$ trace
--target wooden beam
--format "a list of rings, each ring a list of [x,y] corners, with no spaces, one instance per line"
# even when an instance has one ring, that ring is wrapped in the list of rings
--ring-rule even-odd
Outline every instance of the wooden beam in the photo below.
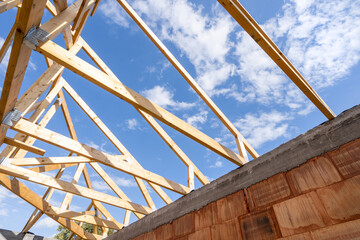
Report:
[[[17,6],[20,4],[21,4],[21,0],[6,0],[2,2],[0,2],[0,14]]]
[[[30,122],[24,119],[20,119],[11,129],[18,131],[46,142],[83,156],[89,158],[116,169],[120,170],[124,172],[141,178],[145,180],[149,181],[173,191],[177,192],[184,195],[190,191],[188,187],[182,185],[151,172],[140,168],[136,166],[133,166],[126,161],[119,161],[117,157],[107,154],[71,139],[47,129],[38,127],[37,125]]]
[[[63,168],[65,168],[70,167],[78,165],[76,163],[74,164],[62,164],[48,165],[36,167],[28,168],[29,170],[40,173],[45,172],[51,171]]]
[[[217,0],[242,27],[269,56],[297,86],[313,103],[328,119],[332,119],[336,116],[316,92],[310,85],[303,77],[300,73],[290,62],[276,45],[261,28],[257,23],[245,9],[238,0]]]
[[[71,30],[70,24],[69,26],[65,27],[63,31],[63,35],[66,47],[69,49],[72,47],[73,44]],[[54,3],[57,14],[63,11],[68,7],[67,0],[54,0]]]
[[[0,120],[2,121],[6,114],[15,107],[16,100],[18,96],[22,82],[31,53],[32,50],[23,44],[24,37],[31,27],[39,25],[41,21],[45,8],[46,0],[27,0],[22,3],[22,6],[19,10],[20,12],[15,24],[17,28],[16,31],[6,74],[0,100]],[[7,128],[1,125],[0,130],[0,145],[2,144],[6,134]]]
[[[57,189],[63,191],[72,193],[77,195],[83,197],[109,204],[117,207],[126,209],[144,214],[148,214],[152,212],[150,208],[131,202],[106,194],[75,184],[74,184],[42,174],[33,172],[27,169],[15,166],[6,166],[0,165],[0,172],[9,175],[39,184],[49,187]]]
[[[0,63],[1,63],[7,52],[10,46],[13,41],[15,33],[16,27],[16,25],[14,24],[9,33],[2,46],[0,50]]]
[[[39,196],[15,178],[11,180],[4,174],[0,174],[0,184],[24,200],[32,205],[36,208],[48,215],[48,216],[79,236],[84,239],[99,240],[103,237],[89,233],[84,230],[72,221],[61,217],[56,217],[56,212],[51,204],[44,200]]]
[[[184,78],[192,88],[202,99],[214,113],[222,122],[235,137],[237,136],[241,138],[250,154],[255,158],[259,156],[255,150],[252,147],[240,133],[232,123],[225,115],[217,106],[206,93],[180,63],[166,47],[161,41],[152,31],[140,17],[131,7],[125,0],[118,0],[119,3],[129,15],[137,24],[144,32],[155,45],[163,54],[175,68]],[[246,152],[240,151],[241,156],[247,161],[247,157]]]
[[[12,146],[21,148],[25,150],[33,153],[39,155],[43,156],[44,155],[46,151],[40,148],[32,146],[18,140],[7,137],[5,137],[4,142],[5,143]]]
[[[94,161],[84,157],[78,156],[74,157],[57,157],[27,158],[13,158],[11,162],[11,164],[18,166],[27,166],[48,165],[69,164],[70,164],[89,163]]]
[[[91,216],[85,212],[78,212],[68,211],[63,212],[58,208],[53,207],[56,212],[57,212],[57,216],[69,219],[76,221],[82,222],[94,225],[108,228],[112,229],[119,230],[123,228],[123,224],[100,218],[95,216]],[[90,211],[94,213],[96,212],[94,211]]]
[[[235,163],[241,165],[246,161],[240,156],[189,124],[175,116],[136,92],[122,84],[122,83],[104,73],[88,63],[62,48],[52,41],[48,41],[45,43],[38,46],[36,50],[41,53],[59,63],[76,73],[120,98],[126,101],[136,107],[146,112],[161,121],[189,137],[222,156]]]

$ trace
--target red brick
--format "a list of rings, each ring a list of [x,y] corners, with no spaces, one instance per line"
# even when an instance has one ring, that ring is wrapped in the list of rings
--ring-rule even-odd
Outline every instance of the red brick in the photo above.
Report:
[[[144,240],[144,234],[143,234],[141,235],[140,235],[136,237],[131,239],[132,240]]]
[[[287,173],[287,175],[290,180],[294,185],[295,189],[298,194],[314,189],[326,186],[331,184],[337,182],[341,181],[341,177],[331,161],[327,158],[322,156],[314,159],[305,164],[304,164],[299,167],[294,169]]]
[[[264,207],[270,204],[290,196],[291,192],[289,186],[283,173],[274,176],[268,179],[254,185],[248,188],[249,197],[250,196],[254,202],[257,208]]]
[[[187,235],[195,231],[195,212],[191,212],[173,221],[172,226],[173,224],[174,233],[175,237],[177,237]]]
[[[209,204],[196,212],[195,213],[195,230],[197,231],[202,229],[203,228],[208,227],[215,224],[216,222],[216,216],[217,206],[216,208],[217,203],[215,202],[210,204]]]
[[[156,240],[170,240],[174,239],[174,235],[173,231],[172,224],[165,224],[155,229],[154,232]]]
[[[331,158],[341,174],[345,177],[348,178],[360,174],[360,139],[357,140],[344,145],[337,150],[328,153],[328,154]]]
[[[313,238],[313,239],[320,240],[356,240],[360,239],[360,219],[357,220],[348,222],[335,225],[325,228],[320,229],[312,232],[311,234]]]
[[[230,220],[223,223],[211,226],[211,234],[212,240],[225,240],[223,239],[230,240],[238,240],[242,239],[241,236],[241,232],[238,220],[234,219],[235,220]]]
[[[156,240],[155,235],[156,234],[152,231],[144,234],[143,235],[143,240]]]
[[[317,190],[318,195],[324,206],[327,212],[332,219],[341,220],[346,220],[360,215],[360,176],[356,176],[339,183],[332,185],[328,187]]]
[[[238,192],[230,195],[217,201],[217,223],[221,223],[226,221],[229,220],[237,218],[237,217],[247,213],[247,211],[245,199],[243,191]]]
[[[204,228],[201,230],[197,231],[193,233],[188,236],[188,240],[210,240],[211,238],[211,231],[209,227],[208,228]]]
[[[280,230],[283,236],[288,236],[308,231],[319,228],[325,226],[325,224],[323,208],[319,202],[315,192],[311,192],[274,205],[273,207]]]
[[[251,240],[252,239],[256,240],[269,239],[275,239],[280,235],[274,224],[274,219],[270,211],[267,211],[263,212],[240,218],[240,225],[243,239]]]
[[[310,232],[305,232],[305,233],[290,236],[288,237],[278,239],[280,240],[313,240],[313,238],[311,236]]]

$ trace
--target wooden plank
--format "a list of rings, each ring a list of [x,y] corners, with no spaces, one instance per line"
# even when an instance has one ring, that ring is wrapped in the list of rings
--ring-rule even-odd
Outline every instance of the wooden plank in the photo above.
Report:
[[[0,14],[17,6],[20,4],[21,4],[21,0],[6,0],[2,2],[0,2]]]
[[[313,103],[328,119],[332,119],[336,116],[316,92],[310,85],[303,77],[300,73],[290,62],[276,45],[261,28],[257,23],[245,9],[237,0],[217,0],[242,27],[269,56],[297,86]]]
[[[54,165],[48,165],[36,167],[28,168],[29,170],[40,173],[45,172],[51,171],[59,169],[64,168],[75,166],[78,164],[56,164]]]
[[[36,154],[43,156],[44,155],[46,151],[40,148],[33,146],[27,144],[18,140],[7,137],[5,137],[4,142],[5,143],[12,146],[21,148],[25,150],[33,153]]]
[[[34,137],[51,144],[62,148],[75,153],[94,160],[124,172],[141,178],[145,180],[149,181],[173,191],[177,192],[184,195],[189,192],[189,188],[185,186],[165,178],[161,176],[128,163],[127,161],[121,161],[115,156],[109,155],[100,151],[83,144],[64,136],[47,129],[39,127],[35,124],[21,118],[12,128],[12,129],[26,134],[30,136]]]
[[[99,240],[103,237],[94,235],[85,231],[75,223],[73,221],[67,220],[61,217],[57,217],[53,207],[48,202],[44,200],[39,196],[15,178],[11,180],[4,174],[0,174],[0,184],[18,196],[38,209],[46,214],[51,218],[59,223],[82,238],[86,239]]]
[[[16,166],[30,166],[45,165],[49,165],[70,164],[89,163],[94,161],[84,157],[78,156],[75,157],[57,157],[27,158],[13,158],[11,162],[11,164],[15,165]]]
[[[241,138],[250,154],[255,158],[259,156],[255,150],[252,147],[240,133],[232,123],[225,115],[217,106],[206,93],[180,63],[172,54],[161,41],[152,31],[140,17],[131,7],[125,0],[118,0],[119,3],[129,15],[137,24],[144,32],[155,45],[164,55],[175,68],[184,78],[192,88],[202,99],[215,114],[235,137]],[[246,152],[239,151],[241,155],[247,162],[247,157]]]
[[[90,216],[90,215],[83,212],[78,212],[68,211],[63,212],[58,208],[53,207],[56,212],[57,212],[57,216],[69,219],[76,221],[82,222],[94,225],[108,228],[112,229],[119,230],[123,228],[123,224],[104,219],[94,216]],[[94,213],[96,212],[94,211],[90,211]]]
[[[80,35],[84,28],[85,24],[87,20],[90,15],[90,10],[92,9],[88,9],[84,14],[79,24],[79,25],[75,31],[73,38],[74,43],[75,42],[79,39]]]
[[[70,24],[69,26],[65,27],[63,33],[63,35],[66,47],[69,49],[72,47],[73,44],[71,30]],[[68,7],[67,0],[54,0],[54,3],[57,14],[63,11]]]
[[[32,50],[23,44],[24,37],[31,27],[39,25],[41,21],[45,8],[46,0],[30,0],[22,2],[22,6],[19,10],[20,12],[15,23],[17,27],[11,52],[7,70],[5,77],[0,100],[0,117],[1,121],[11,109],[15,107],[16,100],[18,96],[22,82],[31,53]],[[3,142],[7,128],[1,125],[0,130],[0,146]]]
[[[62,48],[52,41],[47,41],[47,42],[37,47],[37,51],[59,63],[76,73],[120,98],[131,104],[135,107],[140,109],[189,137],[222,156],[235,163],[241,165],[246,161],[240,156],[189,124],[175,116],[136,92],[122,84],[122,83],[104,73],[88,63]]]
[[[9,33],[2,46],[0,50],[0,63],[1,63],[7,52],[10,46],[13,41],[15,33],[16,27],[16,25],[14,24]]]
[[[75,184],[69,183],[60,179],[56,179],[46,175],[30,171],[30,170],[15,166],[6,166],[0,165],[0,172],[9,175],[46,186],[57,189],[63,191],[72,193],[77,195],[83,197],[109,204],[117,207],[126,209],[144,214],[148,214],[151,213],[151,209],[147,207],[131,202],[106,194]]]

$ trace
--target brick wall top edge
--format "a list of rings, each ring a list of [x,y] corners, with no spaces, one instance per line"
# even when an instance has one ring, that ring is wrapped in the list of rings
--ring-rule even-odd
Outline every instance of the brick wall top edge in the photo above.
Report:
[[[327,121],[299,136],[281,145],[275,149],[215,180],[209,184],[198,189],[168,205],[163,207],[126,227],[115,234],[107,238],[108,240],[117,239],[130,239],[142,234],[150,231],[164,224],[169,223],[178,218],[190,212],[200,209],[208,204],[247,187],[264,180],[280,172],[286,172],[304,163],[308,160],[312,158],[333,150],[349,142],[360,138],[360,104],[352,108],[341,113],[334,119]]]

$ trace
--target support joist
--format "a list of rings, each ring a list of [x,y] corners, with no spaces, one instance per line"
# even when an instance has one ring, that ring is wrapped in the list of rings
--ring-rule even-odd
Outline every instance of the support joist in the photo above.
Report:
[[[89,158],[116,169],[120,170],[124,172],[141,178],[145,180],[149,181],[173,191],[177,192],[184,195],[190,192],[189,188],[151,172],[132,165],[125,161],[121,161],[115,156],[109,155],[100,151],[80,143],[76,141],[64,136],[47,129],[39,127],[37,125],[27,121],[21,118],[12,128],[12,129],[34,137],[51,144],[62,148],[69,151]]]
[[[30,170],[15,166],[6,166],[0,165],[0,172],[9,175],[46,186],[77,195],[83,197],[109,204],[117,207],[126,209],[144,214],[148,214],[152,212],[150,208],[131,202],[106,194],[87,188],[58,179],[53,178],[43,174],[33,172]]]
[[[244,164],[246,160],[213,139],[179,118],[149,100],[131,89],[127,87],[120,82],[71,53],[51,41],[48,41],[35,49],[39,52],[59,63],[102,88],[138,108],[144,111],[150,115],[189,137],[222,156],[238,165]]]

